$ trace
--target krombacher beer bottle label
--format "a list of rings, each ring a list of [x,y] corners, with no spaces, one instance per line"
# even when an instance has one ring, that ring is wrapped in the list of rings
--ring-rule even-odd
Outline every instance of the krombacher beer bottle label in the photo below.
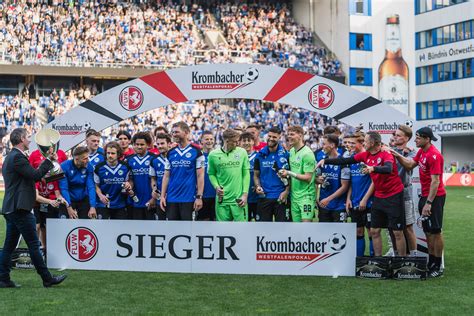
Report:
[[[401,39],[399,23],[399,17],[396,13],[387,17],[386,28],[386,44],[385,57],[380,66],[379,67],[379,97],[381,101],[408,115],[409,105],[409,87],[408,76],[409,72],[407,63],[403,60],[401,48]]]

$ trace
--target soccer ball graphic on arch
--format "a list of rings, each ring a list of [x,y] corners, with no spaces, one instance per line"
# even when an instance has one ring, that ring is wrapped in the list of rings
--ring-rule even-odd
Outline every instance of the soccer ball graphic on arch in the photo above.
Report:
[[[259,72],[256,68],[252,67],[250,67],[247,71],[245,75],[246,78],[248,82],[254,82],[259,76]]]
[[[341,251],[345,248],[347,241],[345,236],[340,233],[334,233],[329,239],[328,244],[332,250],[337,251]]]

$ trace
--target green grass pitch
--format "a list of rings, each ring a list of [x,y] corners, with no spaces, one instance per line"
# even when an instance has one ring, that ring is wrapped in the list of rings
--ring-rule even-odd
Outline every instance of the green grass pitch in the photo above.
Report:
[[[342,277],[335,279],[328,277],[263,276],[119,272],[85,271],[67,271],[69,277],[59,288],[43,289],[39,276],[34,271],[14,270],[11,278],[21,284],[22,289],[0,289],[0,315],[35,314],[55,315],[62,314],[192,314],[196,315],[249,314],[276,314],[297,315],[301,314],[392,315],[422,314],[443,315],[454,315],[471,314],[474,307],[474,236],[472,232],[474,214],[474,190],[469,188],[449,188],[445,213],[445,276],[440,279],[421,281],[379,281]],[[0,241],[3,246],[5,226],[2,216],[0,222]]]

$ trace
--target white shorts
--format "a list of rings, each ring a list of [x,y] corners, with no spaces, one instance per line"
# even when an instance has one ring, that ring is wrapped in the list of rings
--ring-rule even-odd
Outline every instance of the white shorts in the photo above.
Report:
[[[416,221],[416,216],[415,211],[414,204],[412,200],[406,200],[404,201],[405,209],[405,219],[406,223],[404,224],[408,225],[406,226],[414,224]]]

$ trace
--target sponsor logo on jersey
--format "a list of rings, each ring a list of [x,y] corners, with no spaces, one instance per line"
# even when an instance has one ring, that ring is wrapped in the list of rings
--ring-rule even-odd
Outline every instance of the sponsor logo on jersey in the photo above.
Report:
[[[147,167],[143,167],[139,168],[134,168],[132,171],[134,175],[144,175],[144,174],[148,175],[149,173],[149,168]]]
[[[218,167],[221,168],[230,168],[239,167],[240,165],[240,161],[229,161],[227,162],[223,162],[218,164]]]
[[[125,182],[125,177],[114,177],[112,178],[105,178],[101,180],[105,183],[103,184],[121,184]]]
[[[174,167],[190,167],[192,163],[192,161],[181,159],[179,160],[173,160],[170,162],[173,168]]]

